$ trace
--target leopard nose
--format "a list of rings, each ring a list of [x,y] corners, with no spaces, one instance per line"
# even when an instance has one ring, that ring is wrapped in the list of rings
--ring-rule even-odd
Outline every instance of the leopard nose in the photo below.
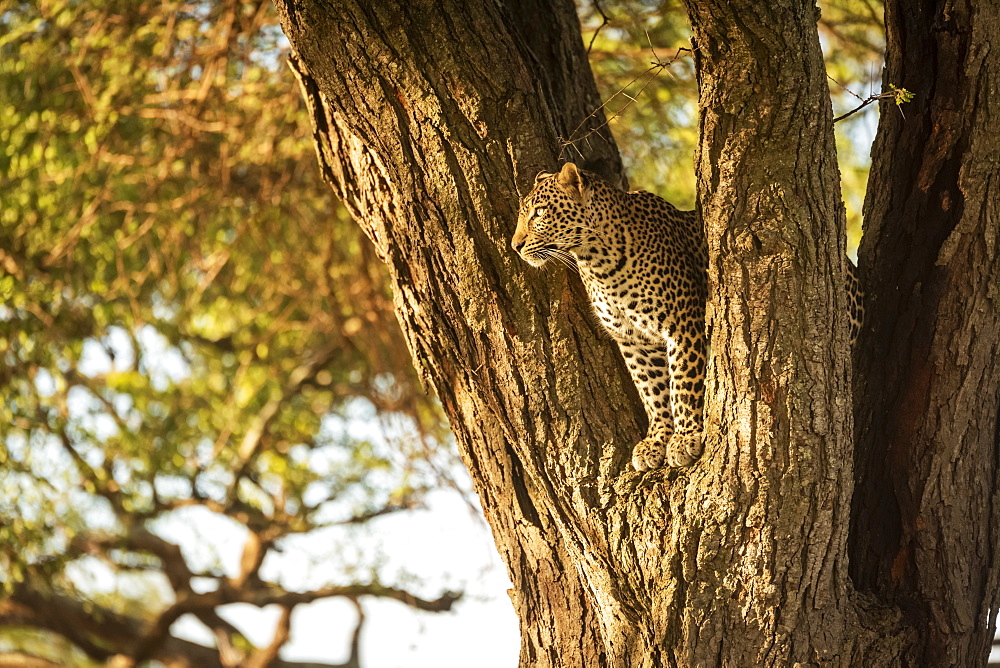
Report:
[[[511,247],[517,252],[519,253],[525,244],[525,240],[513,239],[511,243]]]

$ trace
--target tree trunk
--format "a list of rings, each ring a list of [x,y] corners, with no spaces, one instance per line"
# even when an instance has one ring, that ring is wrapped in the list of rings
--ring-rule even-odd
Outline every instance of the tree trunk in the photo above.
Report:
[[[867,287],[867,323],[860,340],[856,379],[857,489],[853,510],[851,544],[852,575],[858,587],[899,605],[907,621],[920,630],[916,666],[973,666],[985,663],[997,611],[1000,492],[1000,242],[1000,102],[1000,58],[995,43],[1000,31],[1000,7],[994,2],[887,1],[886,8],[888,47],[884,81],[916,93],[898,112],[890,102],[883,105],[865,211],[865,232],[859,256],[862,281]]]
[[[843,225],[829,99],[811,1],[690,3],[702,97],[699,199],[709,241],[714,303],[714,362],[709,371],[705,456],[691,468],[636,474],[627,463],[631,447],[642,435],[643,410],[613,343],[597,331],[578,279],[560,269],[532,270],[509,249],[519,199],[540,169],[554,170],[559,152],[614,181],[623,182],[615,146],[601,131],[567,148],[562,142],[599,106],[572,3],[520,0],[500,3],[276,0],[296,70],[312,109],[321,167],[391,269],[399,318],[415,361],[444,405],[514,584],[511,596],[523,631],[521,665],[626,668],[664,666],[922,665],[920,649],[877,575],[881,562],[865,567],[874,596],[857,596],[848,578],[848,532],[854,481],[851,376],[844,285]],[[970,353],[985,355],[994,347],[996,319],[996,281],[967,333]],[[996,458],[996,362],[978,377],[993,394],[993,409],[973,428],[991,437]],[[982,218],[978,261],[995,260],[996,213]],[[994,529],[981,528],[983,553],[968,563],[972,571],[993,563]],[[963,417],[957,413],[933,429],[958,430]],[[996,486],[978,490],[988,509]],[[997,589],[991,574],[980,605]]]
[[[591,510],[611,495],[610,482],[627,464],[627,445],[639,438],[641,407],[615,348],[596,329],[580,284],[562,271],[542,278],[509,249],[520,195],[526,192],[538,171],[553,167],[561,147],[557,133],[566,137],[600,104],[582,47],[575,9],[568,3],[525,2],[470,4],[462,2],[310,2],[276,2],[298,60],[293,61],[312,109],[322,169],[390,267],[399,318],[417,367],[442,401],[514,585],[510,596],[522,622],[522,665],[592,667],[605,649],[600,608],[578,564],[590,559],[610,577],[612,565],[599,563],[581,524],[602,522]],[[621,178],[617,151],[606,132],[594,134],[582,149],[587,167],[615,181]]]

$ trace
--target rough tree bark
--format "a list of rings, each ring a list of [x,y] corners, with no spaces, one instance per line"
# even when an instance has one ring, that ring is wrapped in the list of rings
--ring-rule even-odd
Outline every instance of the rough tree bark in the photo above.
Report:
[[[321,167],[390,268],[400,321],[417,366],[442,401],[514,585],[510,595],[521,622],[523,664],[590,667],[605,648],[599,605],[578,564],[589,558],[610,575],[614,564],[588,550],[586,532],[600,529],[604,518],[590,510],[611,496],[610,483],[627,464],[627,450],[613,447],[639,439],[641,406],[616,351],[597,331],[579,283],[558,272],[542,279],[509,250],[519,196],[542,168],[551,168],[560,147],[557,134],[568,136],[600,102],[583,52],[575,9],[568,3],[527,2],[476,6],[462,2],[277,2],[278,12],[297,56],[292,62],[313,111]],[[594,136],[586,147],[589,168],[617,180],[620,168],[614,144]]]
[[[577,280],[556,267],[541,274],[520,262],[508,246],[518,201],[539,169],[555,169],[561,143],[598,104],[571,2],[524,0],[477,4],[456,1],[276,0],[300,80],[313,113],[321,167],[391,269],[399,318],[418,367],[442,400],[514,583],[511,598],[521,621],[523,666],[853,666],[944,665],[917,640],[921,628],[881,575],[885,554],[867,564],[856,556],[866,538],[851,542],[867,594],[856,594],[848,575],[854,440],[844,286],[843,225],[829,101],[812,2],[801,0],[690,2],[702,99],[699,199],[709,239],[714,300],[714,363],[710,371],[706,454],[692,469],[636,475],[627,464],[630,448],[641,435],[643,411],[611,341],[598,333]],[[979,294],[966,350],[982,359],[995,347],[997,281],[989,288],[952,294],[960,310]],[[978,189],[993,188],[992,210],[965,240],[977,249],[968,259],[996,275],[995,154]],[[976,605],[984,611],[995,595],[996,531],[990,527],[968,565],[970,577],[982,575]],[[983,362],[978,380],[992,393],[993,407],[973,420],[976,432],[996,450],[998,369]],[[621,181],[615,146],[595,137],[579,145],[586,167]],[[953,435],[969,418],[950,403],[924,430]],[[968,632],[963,656],[981,656],[985,634]],[[991,478],[973,493],[992,500],[997,486]],[[875,293],[872,306],[882,319],[888,311]],[[864,434],[868,454],[880,437]],[[886,330],[877,323],[866,345]],[[983,178],[967,168],[964,179]]]
[[[865,233],[859,255],[862,280],[867,287],[868,324],[860,340],[855,389],[858,481],[852,516],[851,573],[857,586],[899,606],[908,622],[919,631],[915,666],[972,666],[984,663],[998,607],[1000,420],[1000,101],[1000,55],[996,49],[1000,26],[1000,5],[985,1],[945,2],[885,2],[889,48],[883,80],[916,93],[900,114],[888,104],[882,111],[865,211]]]

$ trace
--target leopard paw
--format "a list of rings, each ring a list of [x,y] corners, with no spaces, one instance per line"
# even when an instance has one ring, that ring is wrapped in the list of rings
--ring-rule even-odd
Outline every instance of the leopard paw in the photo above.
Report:
[[[668,467],[682,467],[691,465],[702,455],[704,444],[704,436],[702,432],[690,432],[686,433],[674,433],[666,444],[664,461]]]
[[[634,447],[632,455],[632,464],[636,471],[640,472],[659,468],[663,466],[666,453],[666,438],[648,437],[641,441]]]

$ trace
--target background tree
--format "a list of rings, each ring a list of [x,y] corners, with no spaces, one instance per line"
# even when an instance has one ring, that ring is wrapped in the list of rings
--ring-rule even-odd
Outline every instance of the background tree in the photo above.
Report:
[[[417,364],[439,393],[514,582],[512,599],[522,621],[522,666],[801,665],[949,666],[982,663],[992,631],[998,545],[993,513],[998,432],[997,306],[996,125],[983,92],[995,85],[998,60],[985,41],[1000,28],[996,9],[988,4],[888,6],[888,79],[918,94],[905,122],[884,112],[867,218],[875,235],[860,257],[874,315],[861,339],[863,367],[856,397],[862,419],[855,439],[843,286],[845,240],[829,91],[812,2],[687,3],[700,92],[698,199],[709,239],[714,322],[706,455],[692,469],[637,475],[627,469],[628,450],[641,434],[639,404],[611,344],[596,332],[577,282],[559,269],[533,275],[507,248],[518,201],[539,169],[553,167],[564,143],[599,105],[572,7],[565,3],[335,2],[277,1],[311,111],[324,175],[338,191],[390,269],[399,317]],[[616,182],[623,181],[613,141],[600,130],[578,145],[578,162]],[[899,523],[899,532],[875,536],[886,521]],[[917,66],[930,47],[935,67]],[[855,456],[861,463],[854,507]]]
[[[384,269],[317,175],[309,123],[293,78],[280,58],[281,33],[269,3],[87,1],[4,3],[0,8],[0,493],[0,631],[7,647],[62,665],[85,665],[114,658],[119,666],[153,658],[169,666],[295,665],[277,659],[294,606],[324,597],[384,597],[424,610],[448,610],[456,596],[443,592],[422,598],[381,571],[379,554],[353,553],[369,519],[418,507],[426,491],[453,483],[446,429],[435,403],[421,390],[391,310]],[[272,642],[255,648],[219,608],[234,601],[282,609]],[[217,648],[207,648],[169,635],[172,621],[192,613],[216,634]],[[314,583],[282,565],[281,550],[304,563],[320,559],[333,576]],[[319,529],[330,531],[343,552],[317,554],[305,539]],[[224,543],[241,542],[243,559],[235,569],[220,562]],[[371,425],[361,433],[352,425],[361,415]]]

